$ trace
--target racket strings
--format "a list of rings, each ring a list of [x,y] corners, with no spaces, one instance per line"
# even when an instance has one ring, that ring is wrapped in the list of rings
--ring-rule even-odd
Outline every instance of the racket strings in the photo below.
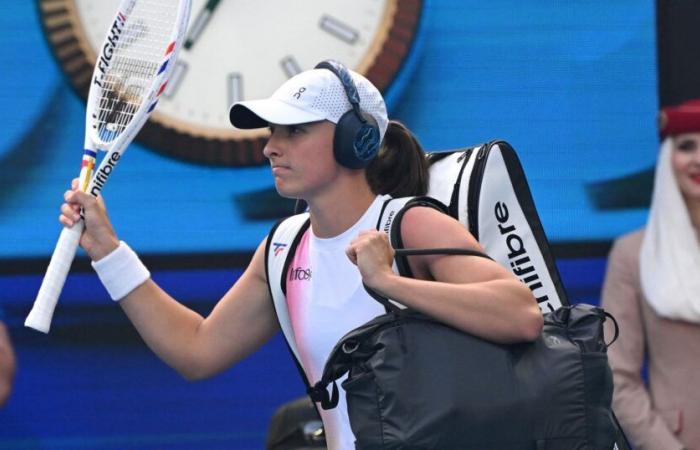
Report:
[[[139,0],[130,13],[113,52],[110,66],[102,81],[102,91],[95,105],[94,124],[99,139],[105,144],[112,142],[123,132],[152,92],[154,79],[164,70],[167,61],[165,56],[178,14],[178,0]]]

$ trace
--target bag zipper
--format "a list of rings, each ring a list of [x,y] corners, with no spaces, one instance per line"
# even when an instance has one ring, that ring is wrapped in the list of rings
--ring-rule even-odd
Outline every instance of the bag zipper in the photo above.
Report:
[[[468,220],[469,230],[477,241],[479,240],[479,233],[478,218],[480,191],[486,163],[491,146],[487,143],[482,146],[478,151],[470,179],[469,184],[469,190],[467,202]]]
[[[470,148],[466,150],[458,157],[457,162],[462,162],[462,167],[461,167],[457,178],[454,185],[448,208],[448,214],[459,221],[459,191],[463,174],[472,154],[473,148]]]

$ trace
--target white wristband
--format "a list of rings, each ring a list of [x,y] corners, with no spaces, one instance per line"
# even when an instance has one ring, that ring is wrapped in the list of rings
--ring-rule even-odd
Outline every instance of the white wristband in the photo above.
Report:
[[[91,263],[102,283],[114,301],[119,301],[140,285],[150,278],[150,273],[143,263],[139,259],[137,254],[124,242],[120,240],[120,245],[110,253],[96,262]]]

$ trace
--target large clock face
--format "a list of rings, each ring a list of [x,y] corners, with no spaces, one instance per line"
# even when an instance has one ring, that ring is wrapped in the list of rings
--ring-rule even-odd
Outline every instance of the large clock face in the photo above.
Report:
[[[315,65],[321,60],[333,58],[366,75],[382,90],[390,83],[408,50],[416,25],[421,2],[392,0],[264,0],[193,0],[187,36],[167,88],[141,137],[153,148],[178,157],[205,163],[240,165],[262,162],[260,150],[266,136],[264,130],[234,130],[228,121],[228,108],[237,100],[267,97],[288,78]],[[58,57],[68,53],[52,35],[51,21],[47,19],[47,6],[62,3],[69,18],[77,46],[86,57],[91,72],[92,62],[117,9],[120,0],[40,0],[45,26]],[[69,73],[75,62],[61,64]],[[88,91],[74,81],[79,90]]]

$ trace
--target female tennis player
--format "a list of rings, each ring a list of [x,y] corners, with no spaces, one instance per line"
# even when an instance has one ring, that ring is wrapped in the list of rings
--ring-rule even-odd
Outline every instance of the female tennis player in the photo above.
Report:
[[[270,136],[263,153],[269,159],[276,188],[283,197],[304,199],[308,205],[311,223],[294,255],[287,277],[287,301],[289,314],[306,378],[313,385],[320,377],[326,357],[341,336],[385,311],[363,290],[362,283],[399,302],[473,335],[503,343],[535,340],[542,327],[543,317],[530,290],[500,265],[484,258],[465,256],[411,256],[408,263],[415,278],[399,277],[392,269],[393,251],[384,232],[375,230],[383,201],[390,196],[422,195],[427,191],[427,168],[422,150],[413,135],[399,122],[389,121],[382,95],[366,78],[331,61],[289,79],[269,99],[239,102],[230,109],[231,123],[238,128],[270,127]],[[149,273],[133,251],[118,238],[109,221],[103,200],[73,189],[66,192],[60,222],[68,227],[78,220],[79,208],[84,208],[85,230],[80,242],[112,298],[117,300],[150,348],[188,380],[204,379],[224,370],[258,349],[280,329],[268,287],[265,268],[265,240],[259,245],[247,269],[206,318],[178,303],[150,279]],[[414,207],[407,212],[400,226],[404,247],[421,248],[452,247],[484,251],[461,223],[429,207]],[[342,398],[338,408],[321,412],[329,449],[354,449],[354,440]]]

